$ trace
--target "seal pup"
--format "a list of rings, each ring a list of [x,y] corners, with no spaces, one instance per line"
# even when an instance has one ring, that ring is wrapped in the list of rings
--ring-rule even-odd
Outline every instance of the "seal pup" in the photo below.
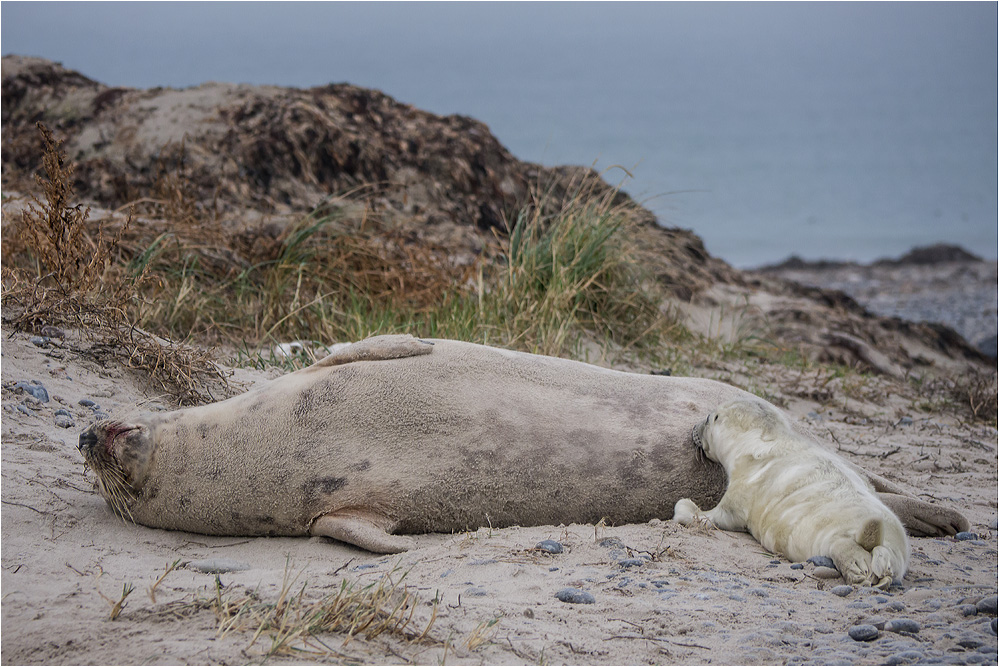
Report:
[[[679,500],[675,507],[674,520],[686,525],[708,521],[724,530],[747,531],[767,549],[799,562],[813,556],[830,556],[847,583],[887,588],[894,578],[901,579],[906,571],[911,550],[902,523],[878,498],[870,484],[848,466],[841,458],[793,430],[789,422],[774,406],[759,400],[739,399],[720,406],[693,430],[693,440],[708,458],[722,464],[729,478],[726,493],[712,510],[703,513],[689,497]]]
[[[711,506],[725,493],[725,473],[720,465],[698,459],[690,442],[691,429],[712,406],[751,394],[713,380],[631,374],[577,362],[450,340],[423,341],[406,335],[372,337],[337,351],[314,365],[261,384],[242,395],[209,405],[98,423],[81,434],[79,449],[97,477],[96,487],[119,516],[145,526],[217,535],[322,535],[378,552],[403,551],[414,545],[408,534],[462,531],[484,526],[545,525],[606,521],[618,524],[669,518],[681,496]],[[870,477],[918,531],[946,535],[968,527],[961,514],[905,496],[887,480]]]

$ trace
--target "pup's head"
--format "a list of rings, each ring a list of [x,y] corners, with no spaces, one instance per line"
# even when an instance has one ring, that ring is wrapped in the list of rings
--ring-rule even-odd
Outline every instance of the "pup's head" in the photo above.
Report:
[[[148,426],[136,423],[126,423],[113,420],[101,420],[90,427],[81,434],[78,447],[85,460],[86,465],[96,473],[95,487],[101,494],[115,513],[123,519],[131,517],[130,507],[143,480],[154,449]]]
[[[692,434],[695,445],[711,460],[723,463],[730,457],[741,454],[762,455],[769,451],[773,443],[790,428],[786,420],[775,407],[760,400],[744,399],[737,399],[721,406],[707,416],[706,420],[694,427]]]

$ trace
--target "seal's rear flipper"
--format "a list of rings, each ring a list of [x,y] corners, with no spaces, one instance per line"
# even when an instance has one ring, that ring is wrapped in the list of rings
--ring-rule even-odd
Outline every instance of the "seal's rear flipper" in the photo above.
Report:
[[[318,361],[313,367],[323,367],[340,365],[360,361],[375,361],[397,359],[428,354],[433,350],[433,343],[418,339],[409,334],[376,336],[351,344]]]
[[[879,498],[900,520],[910,535],[918,537],[936,537],[956,534],[970,529],[970,523],[967,518],[955,510],[945,507],[928,503],[912,497],[890,493],[877,493]]]
[[[857,536],[857,541],[860,546],[867,551],[872,551],[882,544],[883,536],[883,524],[881,520],[877,519],[870,519],[865,523]]]
[[[408,537],[394,535],[390,534],[370,520],[353,514],[340,514],[334,513],[321,516],[314,521],[310,529],[310,534],[314,536],[324,536],[348,543],[376,553],[397,553],[409,550],[415,546],[415,541]]]

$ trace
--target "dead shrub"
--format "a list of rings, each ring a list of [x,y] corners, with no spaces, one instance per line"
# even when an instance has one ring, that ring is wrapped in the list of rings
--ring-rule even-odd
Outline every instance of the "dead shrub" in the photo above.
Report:
[[[225,376],[204,352],[163,340],[135,326],[129,314],[138,297],[138,290],[147,277],[146,271],[128,272],[118,250],[122,240],[132,221],[131,213],[111,235],[104,225],[89,221],[89,209],[73,204],[72,167],[51,132],[40,121],[37,126],[44,144],[43,167],[46,176],[35,175],[43,197],[31,196],[31,201],[13,225],[13,244],[5,241],[2,294],[4,321],[21,330],[39,331],[45,325],[67,324],[81,329],[93,345],[83,352],[101,359],[115,357],[129,367],[145,371],[152,380],[185,404],[212,400],[211,383],[225,384]]]

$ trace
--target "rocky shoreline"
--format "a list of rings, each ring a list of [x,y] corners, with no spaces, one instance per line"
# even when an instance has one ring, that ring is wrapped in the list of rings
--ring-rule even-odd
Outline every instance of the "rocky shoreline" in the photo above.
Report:
[[[875,314],[917,322],[939,323],[952,328],[982,352],[994,360],[997,355],[997,332],[999,272],[995,261],[985,261],[956,246],[938,245],[916,248],[900,258],[879,260],[870,264],[828,261],[807,262],[796,258],[791,258],[779,264],[760,268],[756,272],[792,281],[802,285],[841,291]]]

